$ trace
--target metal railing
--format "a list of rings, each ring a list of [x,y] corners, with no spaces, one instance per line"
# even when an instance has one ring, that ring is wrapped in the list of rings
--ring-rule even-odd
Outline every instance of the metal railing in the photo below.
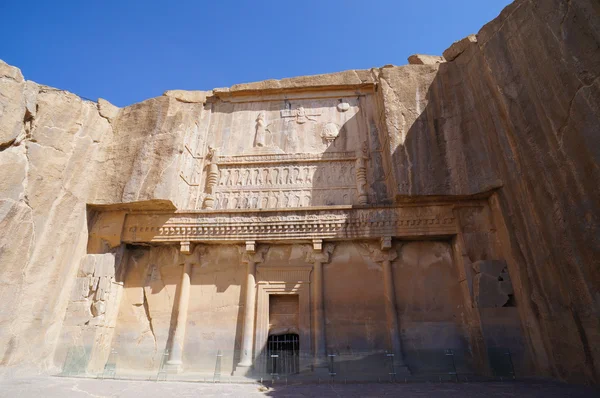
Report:
[[[91,374],[87,371],[91,353],[82,346],[71,347],[67,352],[60,375],[74,377],[93,377],[103,379],[129,379],[163,381],[167,380],[180,380],[214,382],[246,382],[263,379],[272,381],[286,379],[302,382],[348,382],[357,381],[380,382],[401,382],[420,381],[443,382],[459,382],[483,380],[507,380],[516,379],[517,375],[514,362],[515,355],[507,348],[497,347],[487,350],[491,374],[483,375],[474,368],[474,362],[469,351],[451,348],[436,350],[414,350],[406,352],[400,360],[388,351],[364,351],[349,349],[342,351],[330,350],[320,362],[315,360],[312,356],[300,352],[298,335],[283,335],[270,338],[264,350],[256,355],[256,360],[249,374],[239,375],[236,371],[240,356],[239,350],[228,350],[216,349],[196,358],[184,357],[183,369],[171,369],[167,364],[169,352],[165,350],[155,356],[157,365],[152,369],[130,369],[132,352],[125,354],[112,349],[103,368],[96,374]],[[519,357],[517,363],[523,360]],[[134,358],[140,363],[139,358]]]

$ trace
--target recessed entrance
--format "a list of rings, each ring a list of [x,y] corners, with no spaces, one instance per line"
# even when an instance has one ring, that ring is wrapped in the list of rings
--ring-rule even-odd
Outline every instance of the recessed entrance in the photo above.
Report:
[[[287,294],[281,295],[273,294],[269,296],[269,336],[267,342],[267,373],[274,375],[287,375],[294,374],[299,372],[299,341],[298,326],[299,304],[299,296],[295,294]]]
[[[299,335],[295,333],[289,333],[291,334],[275,335],[269,336],[267,344],[267,373],[273,375],[289,375],[299,373]]]

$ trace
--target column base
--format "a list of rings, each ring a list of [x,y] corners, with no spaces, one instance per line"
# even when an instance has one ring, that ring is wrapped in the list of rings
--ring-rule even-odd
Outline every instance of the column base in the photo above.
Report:
[[[410,376],[411,374],[410,369],[405,365],[395,365],[394,368],[395,375],[397,378],[402,377]]]
[[[233,376],[243,377],[247,377],[252,376],[254,368],[253,368],[252,364],[249,365],[245,364],[238,364],[234,372],[233,371]]]
[[[165,371],[166,369],[167,373],[175,374],[182,373],[183,369],[183,363],[180,361],[173,361],[172,362],[168,362],[164,365],[164,369]]]

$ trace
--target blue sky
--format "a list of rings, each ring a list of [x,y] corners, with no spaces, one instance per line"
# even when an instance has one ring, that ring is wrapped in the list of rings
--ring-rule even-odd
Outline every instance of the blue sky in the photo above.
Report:
[[[215,0],[209,1],[177,0],[166,1],[106,0],[101,1],[71,0],[0,0],[0,59],[22,69],[26,79],[73,92],[89,99],[104,98],[121,107],[160,95],[167,89],[205,90],[247,82],[382,66],[386,64],[403,65],[411,53],[440,54],[453,42],[479,30],[481,26],[497,16],[511,0],[336,0],[271,1]]]

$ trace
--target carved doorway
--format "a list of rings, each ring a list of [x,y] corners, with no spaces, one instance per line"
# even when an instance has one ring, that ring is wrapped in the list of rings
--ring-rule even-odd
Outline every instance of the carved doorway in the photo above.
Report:
[[[297,336],[298,340],[297,346],[298,372],[310,369],[312,365],[310,307],[309,283],[312,266],[257,266],[257,300],[255,340],[254,352],[257,369],[268,372],[269,342],[279,336],[292,334]]]
[[[300,345],[298,318],[299,314],[299,296],[296,294],[289,294],[283,295],[273,294],[269,296],[269,336],[267,342],[267,374],[282,376],[299,373],[299,357],[300,353],[299,349]]]

